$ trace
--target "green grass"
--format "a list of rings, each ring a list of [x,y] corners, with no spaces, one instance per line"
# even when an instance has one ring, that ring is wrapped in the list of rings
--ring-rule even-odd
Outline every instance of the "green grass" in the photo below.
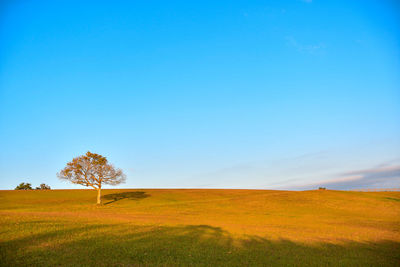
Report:
[[[301,192],[253,190],[103,190],[103,206],[97,207],[95,203],[96,192],[89,190],[53,190],[49,191],[0,191],[0,265],[5,266],[293,266],[400,266],[400,192],[305,191]]]

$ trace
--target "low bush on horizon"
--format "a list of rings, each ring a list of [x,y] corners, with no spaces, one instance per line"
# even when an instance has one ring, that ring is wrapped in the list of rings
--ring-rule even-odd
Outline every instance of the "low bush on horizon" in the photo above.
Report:
[[[13,190],[33,190],[32,185],[29,183],[23,183],[25,182],[21,183]],[[41,186],[36,187],[35,190],[51,190],[51,187],[48,185],[43,183],[41,184],[39,185]]]
[[[33,190],[33,189],[30,183],[25,183],[23,182],[19,184],[14,190]]]

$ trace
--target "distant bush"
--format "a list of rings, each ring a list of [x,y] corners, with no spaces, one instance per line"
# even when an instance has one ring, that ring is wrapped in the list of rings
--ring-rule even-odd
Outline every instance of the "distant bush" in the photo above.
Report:
[[[43,183],[38,187],[36,187],[36,190],[50,190],[51,189],[50,186]]]
[[[319,190],[326,190],[326,188],[324,187],[319,187]]]
[[[14,189],[17,190],[32,190],[31,184],[29,183],[21,183]]]

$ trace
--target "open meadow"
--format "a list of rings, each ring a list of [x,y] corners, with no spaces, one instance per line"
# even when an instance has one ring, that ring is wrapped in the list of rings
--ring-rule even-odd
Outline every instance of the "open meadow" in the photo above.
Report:
[[[95,206],[96,192],[89,190],[0,191],[0,265],[6,266],[226,266],[400,266],[400,192],[359,192],[322,190],[317,191],[226,190],[119,189],[115,190],[103,190],[103,206]]]

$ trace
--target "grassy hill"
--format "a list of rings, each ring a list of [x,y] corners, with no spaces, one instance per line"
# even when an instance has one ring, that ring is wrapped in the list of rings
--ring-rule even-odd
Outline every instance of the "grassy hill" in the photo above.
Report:
[[[99,207],[95,205],[96,192],[89,190],[13,191],[0,191],[0,266],[143,266],[155,265],[170,266],[280,266],[285,265],[310,266],[400,266],[400,192],[288,191],[242,190],[122,190],[103,190],[103,206]]]

